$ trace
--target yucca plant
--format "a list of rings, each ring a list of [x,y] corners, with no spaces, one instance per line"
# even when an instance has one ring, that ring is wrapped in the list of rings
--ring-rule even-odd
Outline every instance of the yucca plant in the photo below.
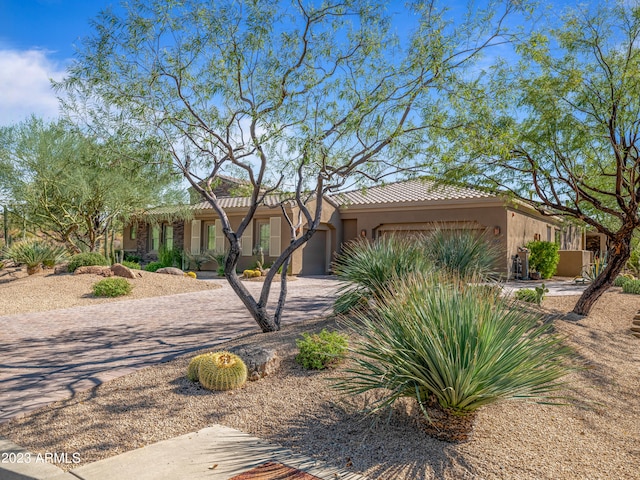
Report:
[[[49,267],[53,266],[61,261],[66,255],[66,250],[63,246],[54,245],[38,239],[32,239],[14,243],[10,246],[3,249],[3,257],[11,259],[16,263],[26,265],[28,274],[31,275],[40,271],[43,265]]]
[[[495,279],[497,275],[495,269],[500,255],[498,247],[484,235],[480,235],[476,232],[460,229],[452,230],[437,228],[424,238],[425,253],[433,264],[438,268],[461,277],[468,277],[473,276],[483,281]]]
[[[335,386],[350,395],[384,389],[383,396],[373,406],[372,411],[391,406],[402,397],[414,397],[428,421],[425,425],[429,433],[441,439],[451,441],[465,440],[471,431],[476,410],[484,406],[503,399],[523,398],[547,402],[556,399],[557,391],[562,385],[559,380],[573,369],[569,362],[572,352],[559,338],[550,332],[551,327],[541,323],[538,315],[519,308],[506,298],[484,295],[480,289],[467,288],[467,281],[458,281],[438,273],[395,280],[371,312],[357,314],[347,322],[362,338],[352,351],[355,364]]]
[[[338,291],[338,297],[334,304],[335,313],[344,313],[367,306],[370,300],[380,296],[387,286],[391,279],[405,276],[412,272],[426,272],[430,270],[430,265],[423,253],[421,242],[411,238],[392,236],[384,236],[371,243],[365,239],[359,239],[347,244],[333,265],[333,269],[336,274],[343,282]]]

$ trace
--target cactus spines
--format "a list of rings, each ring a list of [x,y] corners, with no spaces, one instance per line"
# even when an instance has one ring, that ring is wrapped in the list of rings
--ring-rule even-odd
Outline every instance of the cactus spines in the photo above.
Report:
[[[199,363],[198,375],[200,383],[204,388],[221,391],[234,389],[243,385],[247,379],[247,368],[241,358],[234,354],[227,352],[218,352],[210,354],[205,354]]]
[[[199,371],[200,363],[204,357],[213,355],[210,351],[209,353],[198,355],[191,360],[188,366],[187,371],[187,378],[191,381],[195,382],[199,380]]]

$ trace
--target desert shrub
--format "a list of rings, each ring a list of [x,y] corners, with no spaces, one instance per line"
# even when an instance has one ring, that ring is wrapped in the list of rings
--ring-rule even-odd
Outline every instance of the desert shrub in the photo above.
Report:
[[[636,294],[640,294],[640,280],[629,280],[623,284],[622,287],[624,293]]]
[[[296,343],[300,351],[295,358],[296,362],[307,369],[315,369],[320,370],[339,363],[343,360],[346,355],[348,346],[348,341],[346,336],[337,332],[330,332],[324,329],[319,334],[303,334],[303,339],[297,339]]]
[[[365,239],[359,239],[347,244],[332,266],[334,271],[343,282],[338,291],[338,296],[334,304],[334,312],[339,313],[346,313],[350,311],[366,307],[371,299],[379,297],[391,279],[397,277],[403,277],[412,272],[427,272],[431,267],[423,252],[421,243],[414,239],[391,236],[384,236],[379,238],[374,242],[370,242]]]
[[[168,249],[165,245],[161,245],[158,250],[158,261],[162,263],[163,267],[175,267],[182,268],[182,250],[175,248]]]
[[[87,252],[73,255],[69,262],[68,267],[68,271],[72,274],[78,267],[85,266],[108,266],[109,264],[108,260],[101,254],[96,252]]]
[[[547,279],[552,277],[556,273],[558,264],[560,259],[559,252],[559,245],[553,242],[541,241],[533,241],[526,244],[526,246],[530,251],[529,262],[530,269],[539,272],[543,279]]]
[[[348,323],[363,339],[352,349],[355,364],[335,386],[350,395],[382,389],[387,393],[372,405],[371,412],[390,406],[401,397],[411,397],[417,401],[428,421],[428,408],[460,417],[471,416],[478,408],[502,399],[524,398],[548,402],[562,385],[559,380],[573,369],[568,365],[573,352],[552,332],[552,325],[541,323],[539,315],[518,307],[508,298],[488,297],[478,290],[466,288],[465,282],[457,282],[435,275],[414,275],[406,279],[396,279],[371,312],[358,312]]]
[[[131,269],[135,269],[140,270],[141,268],[140,263],[126,260],[125,260],[121,262],[122,265],[127,267]]]
[[[109,278],[96,282],[93,286],[93,292],[95,296],[102,297],[115,297],[127,295],[131,292],[132,288],[131,284],[126,279],[118,277],[112,277],[114,278]]]
[[[142,262],[142,258],[139,256],[134,254],[126,253],[124,255],[123,262],[122,262],[124,265],[124,261],[136,263],[140,264]]]
[[[473,277],[485,280],[496,278],[496,267],[500,254],[496,244],[492,242],[484,235],[479,235],[472,231],[460,229],[452,230],[437,228],[424,238],[425,253],[435,267],[456,275],[460,277]]]
[[[634,279],[633,276],[627,275],[619,275],[615,280],[613,284],[614,286],[619,287],[623,287],[623,285],[629,281]]]
[[[544,282],[541,286],[537,286],[533,289],[520,289],[515,292],[515,298],[518,300],[530,303],[536,303],[537,305],[541,305],[542,301],[549,290],[545,287]]]
[[[144,267],[144,270],[150,272],[156,272],[158,269],[166,267],[163,263],[158,261],[153,261],[155,262],[151,262]]]
[[[66,250],[63,246],[53,245],[43,240],[34,239],[13,243],[11,246],[3,248],[2,257],[11,259],[16,263],[26,265],[29,274],[35,273],[43,266],[51,267],[60,262],[66,255]]]

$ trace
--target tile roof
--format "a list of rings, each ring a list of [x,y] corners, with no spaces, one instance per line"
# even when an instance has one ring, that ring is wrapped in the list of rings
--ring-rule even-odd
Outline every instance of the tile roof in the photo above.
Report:
[[[331,199],[339,206],[383,204],[433,201],[441,201],[465,199],[495,198],[495,195],[468,187],[439,184],[433,181],[420,179],[402,181],[345,192],[332,194]]]
[[[219,204],[223,209],[232,208],[248,208],[251,204],[251,197],[218,197]],[[281,195],[269,195],[265,197],[263,204],[267,206],[277,206],[283,201],[286,203],[290,201],[289,198]],[[190,208],[194,210],[204,210],[213,208],[209,202],[205,201],[194,205]]]

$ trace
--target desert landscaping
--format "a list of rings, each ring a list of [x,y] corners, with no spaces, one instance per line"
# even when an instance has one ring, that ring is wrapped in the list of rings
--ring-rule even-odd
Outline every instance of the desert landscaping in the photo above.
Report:
[[[278,373],[229,392],[211,392],[187,380],[185,374],[191,355],[131,373],[1,425],[0,434],[33,452],[58,451],[79,451],[84,464],[216,424],[230,426],[373,479],[498,478],[528,479],[593,478],[637,478],[640,459],[640,402],[636,392],[640,383],[640,340],[628,334],[631,320],[640,307],[639,298],[612,287],[587,318],[580,319],[564,314],[572,309],[576,296],[546,297],[542,309],[556,316],[555,328],[576,351],[581,369],[566,379],[565,405],[544,405],[514,401],[503,402],[480,409],[471,441],[454,445],[426,436],[414,401],[401,401],[391,413],[368,418],[359,411],[370,400],[365,396],[345,397],[331,387],[332,379],[343,375],[350,363],[322,372],[305,370],[294,362],[296,340],[302,333],[344,327],[338,318],[312,319],[288,325],[279,333],[245,335],[222,347],[251,343],[275,349],[283,360]],[[32,311],[29,302],[14,301],[25,296],[41,299],[40,309],[68,306],[92,299],[78,299],[68,292],[88,290],[81,282],[90,282],[89,276],[54,276],[45,274],[0,284],[0,299],[13,299],[11,313]],[[144,296],[213,287],[207,282],[144,272],[133,291]],[[358,337],[350,331],[352,344]],[[51,297],[51,288],[61,293]]]

